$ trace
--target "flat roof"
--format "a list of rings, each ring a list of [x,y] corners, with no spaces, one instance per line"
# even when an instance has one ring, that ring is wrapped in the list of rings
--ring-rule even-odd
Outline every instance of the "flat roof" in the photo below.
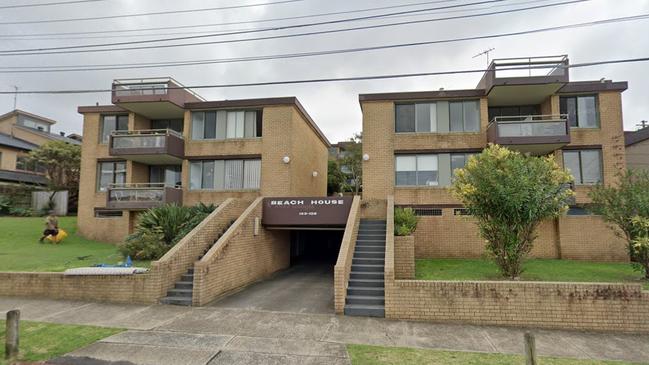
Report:
[[[460,89],[458,90],[447,90],[427,91],[405,92],[374,93],[368,94],[359,94],[359,102],[372,101],[386,101],[413,100],[439,98],[455,98],[478,97],[486,96],[484,89]]]

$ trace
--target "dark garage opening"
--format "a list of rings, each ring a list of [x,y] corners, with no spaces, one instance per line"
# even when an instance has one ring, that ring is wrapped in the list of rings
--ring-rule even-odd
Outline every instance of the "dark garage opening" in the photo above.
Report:
[[[292,229],[290,233],[290,267],[275,274],[266,280],[251,285],[239,292],[212,303],[213,306],[228,308],[241,308],[245,309],[301,313],[334,313],[333,271],[337,258],[344,232],[343,230],[306,230]]]

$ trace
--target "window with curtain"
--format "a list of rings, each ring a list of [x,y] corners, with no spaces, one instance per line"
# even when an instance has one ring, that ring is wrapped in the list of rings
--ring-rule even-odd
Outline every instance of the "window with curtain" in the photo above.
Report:
[[[468,100],[466,101],[455,101],[449,102],[449,110],[450,132],[475,132],[479,131],[480,121],[480,105],[479,100]]]
[[[98,167],[97,190],[102,192],[107,190],[108,186],[111,184],[122,184],[126,182],[126,163],[123,161],[118,161],[116,162],[102,162],[98,163]]]
[[[100,143],[108,143],[111,133],[116,130],[128,130],[128,115],[103,115],[101,119],[100,138]]]
[[[230,159],[228,160],[212,160],[194,161],[190,162],[190,190],[229,190],[252,189],[260,189],[261,159]]]
[[[454,177],[455,175],[455,170],[457,169],[464,168],[464,167],[468,161],[471,156],[477,154],[475,153],[453,153],[450,155],[451,163],[451,176]]]
[[[261,122],[262,112],[257,110],[252,111],[248,110],[221,110],[217,111],[208,111],[192,112],[192,139],[197,140],[215,139],[217,140],[241,138],[250,138],[261,137],[262,133]]]
[[[395,132],[437,132],[437,106],[434,102],[432,103],[397,104],[395,106]]]
[[[587,95],[585,96],[564,96],[560,97],[560,114],[568,114],[568,120],[571,127],[578,128],[599,128],[599,118],[597,98],[596,95]]]
[[[438,186],[438,157],[434,154],[428,155],[414,155],[396,156],[395,161],[395,184],[398,186]]]
[[[563,158],[564,168],[568,170],[572,175],[577,185],[591,185],[603,182],[602,167],[601,150],[596,149],[594,150],[577,150],[563,151]]]
[[[163,183],[169,187],[177,187],[181,186],[181,166],[177,165],[155,165],[150,167],[149,183]]]

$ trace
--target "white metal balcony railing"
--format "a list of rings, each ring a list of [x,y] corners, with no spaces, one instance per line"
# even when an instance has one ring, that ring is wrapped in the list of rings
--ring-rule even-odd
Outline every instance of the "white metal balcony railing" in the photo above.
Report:
[[[166,77],[162,78],[150,78],[128,79],[117,79],[113,81],[113,91],[115,96],[120,97],[137,96],[160,95],[165,95],[169,93],[170,88],[179,88],[191,94],[200,100],[205,100],[201,96],[172,78],[170,77]]]
[[[497,127],[497,137],[542,137],[565,136],[569,133],[567,122],[567,114],[562,114],[558,115],[538,115],[512,116],[494,117],[489,124]]]
[[[171,135],[180,139],[184,138],[182,134],[172,129],[153,129],[151,130],[134,130],[130,131],[120,130],[112,132],[112,148],[118,148],[116,149],[127,148],[163,148],[166,144],[166,137]]]
[[[108,188],[108,202],[113,203],[117,202],[122,203],[165,203],[169,198],[166,193],[166,189],[172,189],[181,192],[180,188],[168,186],[163,183],[127,183],[123,184],[111,184]]]
[[[564,76],[567,70],[568,60],[566,55],[560,56],[535,57],[519,58],[493,59],[492,66],[495,78],[529,77],[546,76]]]

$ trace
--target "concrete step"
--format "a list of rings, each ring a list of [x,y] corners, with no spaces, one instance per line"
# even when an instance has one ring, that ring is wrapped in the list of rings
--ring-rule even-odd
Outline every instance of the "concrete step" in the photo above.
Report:
[[[352,264],[351,271],[352,272],[378,272],[383,273],[384,271],[384,265],[377,265],[357,264]]]
[[[361,224],[384,224],[384,225],[386,224],[386,220],[365,219],[364,219],[361,219]]]
[[[175,289],[170,289],[167,293],[168,298],[169,297],[187,297],[191,298],[193,293],[193,289],[177,289],[173,288]]]
[[[376,287],[350,286],[347,290],[347,296],[361,296],[384,297],[384,287]]]
[[[353,270],[350,274],[350,279],[364,279],[379,280],[383,280],[384,278],[384,273],[382,272],[354,272]]]
[[[385,246],[375,245],[357,245],[355,249],[356,252],[385,252]]]
[[[188,297],[166,297],[162,299],[161,298],[161,303],[164,304],[176,305],[191,306],[192,304],[192,299]]]
[[[384,306],[385,300],[383,296],[365,296],[351,295],[346,296],[346,304],[350,304],[371,305],[379,305]]]
[[[183,274],[180,281],[188,281],[193,282],[193,274]]]
[[[174,288],[177,289],[192,289],[193,287],[193,282],[189,281],[178,281],[180,282],[176,282]]]
[[[384,258],[353,258],[352,261],[352,265],[384,265]]]
[[[379,258],[383,259],[385,254],[385,251],[377,252],[368,252],[356,251],[353,256],[353,258]]]
[[[357,279],[351,278],[349,281],[349,288],[363,287],[367,287],[384,288],[384,282],[383,278],[379,279]]]
[[[378,317],[382,318],[385,317],[385,311],[384,306],[380,305],[366,305],[346,304],[344,310],[344,314],[351,316],[359,316]]]
[[[385,246],[385,240],[370,240],[365,239],[361,240],[357,240],[356,242],[356,245],[372,246]]]
[[[194,272],[194,268],[190,268],[189,270],[188,268],[187,274],[193,274]]]
[[[383,243],[386,239],[386,236],[384,235],[363,235],[359,234],[358,236],[357,234],[357,242],[358,240],[369,241],[383,241]]]

